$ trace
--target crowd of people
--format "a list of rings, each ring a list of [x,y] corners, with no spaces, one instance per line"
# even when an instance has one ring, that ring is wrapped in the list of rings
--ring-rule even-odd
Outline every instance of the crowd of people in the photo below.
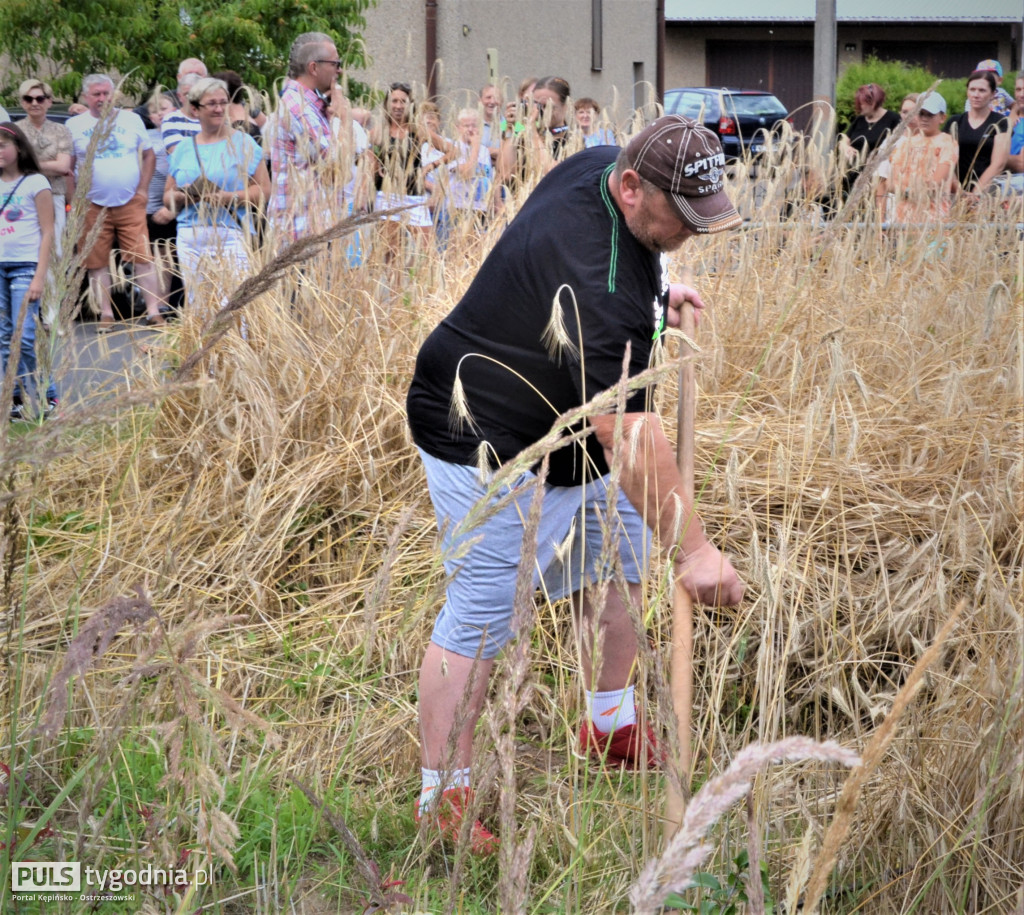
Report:
[[[879,168],[876,195],[882,219],[904,224],[919,224],[948,219],[957,200],[974,203],[984,194],[994,191],[1019,196],[1024,190],[1024,71],[1016,77],[1013,97],[1002,87],[1003,73],[1000,62],[990,59],[981,61],[967,79],[967,97],[963,112],[950,115],[946,99],[936,91],[905,95],[898,113],[885,108],[885,90],[875,83],[859,87],[855,99],[856,117],[842,140],[842,150],[851,167],[844,180],[847,192],[869,156],[880,151],[891,134],[900,129],[900,134]]]
[[[472,852],[492,855],[500,842],[476,816],[472,742],[495,658],[515,636],[521,559],[552,599],[568,598],[578,618],[586,706],[576,746],[606,765],[657,766],[664,753],[633,688],[638,642],[629,607],[641,605],[654,532],[683,589],[708,605],[736,606],[745,586],[726,555],[707,536],[645,387],[624,395],[622,410],[593,415],[550,454],[495,494],[482,480],[480,462],[508,465],[550,433],[551,423],[619,382],[644,372],[667,327],[705,306],[695,288],[669,281],[665,256],[696,236],[737,229],[743,221],[725,190],[725,154],[715,132],[677,114],[657,118],[619,146],[595,99],[572,100],[569,83],[558,75],[526,80],[508,103],[492,84],[456,116],[456,137],[445,137],[437,106],[417,103],[409,83],[391,83],[380,114],[352,107],[338,82],[341,61],[330,37],[306,32],[291,47],[288,73],[273,111],[261,112],[234,73],[211,74],[197,58],[180,63],[176,85],[136,111],[112,107],[113,79],[96,73],[82,81],[82,110],[59,129],[44,120],[53,95],[47,83],[28,79],[19,90],[28,115],[24,128],[0,121],[0,351],[6,368],[17,331],[20,409],[53,409],[53,385],[39,393],[34,347],[38,309],[57,242],[56,213],[74,193],[88,200],[84,231],[76,238],[100,312],[98,330],[111,327],[110,251],[133,265],[151,326],[163,324],[170,291],[155,263],[176,255],[186,308],[216,307],[249,267],[254,238],[274,247],[329,228],[349,212],[376,209],[387,258],[397,259],[407,238],[421,248],[463,231],[479,234],[535,176],[543,176],[498,239],[462,298],[420,347],[406,406],[411,434],[421,457],[445,555],[446,594],[420,668],[421,787],[414,814],[454,843],[464,830]],[[988,60],[968,77],[968,109],[947,121],[947,102],[935,92],[904,98],[900,114],[887,111],[881,86],[863,86],[842,154],[856,174],[873,152],[889,150],[877,187],[888,218],[912,223],[946,217],[954,192],[978,196],[1021,165],[1024,76],[1007,111],[998,64]],[[483,499],[491,503],[485,521],[467,533],[462,523]],[[350,244],[344,256],[358,262],[362,252]]]
[[[388,261],[397,259],[411,239],[413,250],[445,249],[455,234],[474,239],[506,209],[514,194],[581,149],[617,145],[621,139],[594,98],[573,99],[568,81],[558,76],[523,79],[514,98],[504,99],[500,86],[484,85],[474,103],[455,112],[453,136],[444,135],[440,109],[430,101],[417,101],[410,83],[391,83],[379,112],[352,106],[338,81],[342,64],[332,38],[314,31],[296,37],[277,100],[267,112],[234,71],[212,73],[198,57],[181,61],[173,89],[157,91],[135,111],[115,105],[116,81],[102,73],[88,75],[66,125],[47,118],[55,96],[46,81],[28,78],[17,90],[26,116],[15,125],[0,108],[0,345],[5,365],[17,325],[22,327],[15,409],[38,402],[37,414],[54,408],[57,394],[51,384],[43,401],[33,385],[36,326],[53,322],[54,313],[38,314],[47,273],[69,244],[83,259],[101,334],[117,325],[111,297],[113,252],[130,272],[146,309],[144,324],[158,327],[185,302],[217,305],[248,270],[253,241],[278,246],[326,229],[351,212],[382,211],[380,238]],[[1002,87],[1002,67],[987,59],[969,76],[966,111],[947,119],[946,102],[937,92],[904,98],[900,114],[886,109],[885,91],[874,83],[857,89],[856,118],[840,140],[846,194],[866,162],[904,122],[900,138],[878,171],[877,196],[884,218],[905,223],[947,217],[957,195],[976,196],[991,188],[1024,191],[1024,76],[1018,77],[1013,98]],[[66,215],[76,192],[88,200],[82,229],[75,238],[65,238]],[[363,240],[356,235],[346,243],[345,256],[352,266],[364,259]]]

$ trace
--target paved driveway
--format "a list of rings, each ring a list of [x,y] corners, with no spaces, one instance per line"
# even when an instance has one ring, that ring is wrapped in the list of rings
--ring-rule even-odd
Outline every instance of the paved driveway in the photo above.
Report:
[[[59,336],[51,337],[51,344],[55,349],[53,372],[62,406],[67,407],[85,401],[93,401],[131,387],[132,380],[151,370],[150,361],[153,357],[147,350],[147,343],[156,342],[161,331],[144,327],[137,318],[132,321],[119,321],[113,331],[103,334],[96,332],[96,322],[74,322]]]

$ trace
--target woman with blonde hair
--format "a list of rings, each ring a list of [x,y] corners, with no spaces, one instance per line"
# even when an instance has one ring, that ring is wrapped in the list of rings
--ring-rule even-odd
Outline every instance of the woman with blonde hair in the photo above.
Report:
[[[489,152],[482,142],[481,117],[476,108],[465,108],[459,112],[457,121],[458,135],[455,145],[457,158],[449,164],[449,194],[450,212],[455,218],[457,228],[465,232],[485,230],[491,215],[501,207],[501,194],[494,187],[494,171]]]

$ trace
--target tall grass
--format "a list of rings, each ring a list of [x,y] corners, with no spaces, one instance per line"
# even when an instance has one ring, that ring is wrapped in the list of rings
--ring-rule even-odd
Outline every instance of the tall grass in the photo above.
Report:
[[[215,883],[184,895],[141,894],[137,911],[357,912],[370,903],[422,912],[628,912],[630,888],[660,852],[663,776],[600,770],[577,752],[574,736],[582,708],[572,612],[564,605],[519,603],[533,630],[499,662],[477,742],[482,811],[507,843],[498,860],[478,861],[416,829],[411,805],[419,784],[415,676],[444,587],[430,502],[406,428],[403,402],[418,345],[465,289],[500,227],[486,238],[454,239],[447,252],[384,265],[379,245],[356,270],[315,249],[240,300],[248,337],[226,320],[217,340],[198,311],[148,342],[143,381],[115,400],[74,403],[52,424],[14,430],[2,453],[4,732],[1,838],[14,860],[78,860],[93,867],[212,867]],[[1022,643],[1022,247],[1002,211],[932,234],[817,221],[791,172],[779,169],[755,188],[741,174],[736,191],[761,227],[691,243],[673,261],[693,268],[710,311],[699,329],[697,489],[708,532],[734,555],[750,595],[738,611],[697,613],[693,785],[702,785],[771,744],[800,736],[865,753],[885,727],[887,744],[832,837],[834,868],[820,854],[848,775],[828,761],[786,762],[753,776],[749,812],[707,826],[704,871],[725,875],[742,848],[760,851],[774,899],[801,900],[817,863],[825,869],[820,912],[1013,912],[1024,906],[1024,647]],[[658,567],[636,618],[647,632],[638,678],[650,717],[670,723],[662,653],[670,641],[670,581]],[[889,717],[915,665],[934,641],[934,657],[899,719]],[[658,398],[668,426],[675,414],[670,364]],[[33,906],[12,900],[5,858],[0,859],[0,908]],[[962,602],[951,640],[936,636]]]

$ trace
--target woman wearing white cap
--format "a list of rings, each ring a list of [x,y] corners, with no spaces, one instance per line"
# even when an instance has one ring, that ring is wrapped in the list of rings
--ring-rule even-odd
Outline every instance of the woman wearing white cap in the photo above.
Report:
[[[957,144],[950,135],[941,132],[947,109],[945,99],[935,91],[923,97],[917,119],[917,131],[906,135],[894,148],[890,160],[891,175],[887,181],[887,189],[893,193],[895,207],[890,216],[900,223],[920,223],[948,218],[951,202],[949,191],[951,178],[955,174],[959,152]]]

